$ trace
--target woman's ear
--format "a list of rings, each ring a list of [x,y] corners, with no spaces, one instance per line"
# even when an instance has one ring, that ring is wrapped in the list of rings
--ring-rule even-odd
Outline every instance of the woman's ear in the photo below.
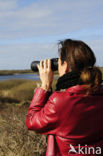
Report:
[[[64,63],[65,72],[66,74],[69,70],[68,64],[65,60]]]
[[[67,73],[69,70],[69,68],[68,65],[65,72]]]

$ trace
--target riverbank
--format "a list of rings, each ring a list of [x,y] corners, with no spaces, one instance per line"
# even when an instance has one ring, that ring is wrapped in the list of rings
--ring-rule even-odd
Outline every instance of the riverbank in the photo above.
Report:
[[[1,76],[4,75],[11,75],[20,74],[31,73],[35,73],[31,70],[27,69],[23,70],[0,70],[0,74]]]
[[[34,91],[34,90],[37,86],[37,83],[40,83],[40,80],[36,81],[32,80],[28,80],[18,79],[16,80],[12,80],[0,81],[0,100],[3,100],[3,102],[9,102],[9,101],[13,103],[13,102],[17,104],[18,102],[20,105],[21,101],[22,103],[25,102],[30,101],[32,98]],[[53,80],[53,85],[52,83],[53,89],[55,89],[55,86],[56,80]]]
[[[26,70],[0,70],[0,76],[1,76],[8,75],[6,76],[10,75],[23,74],[38,74],[38,72],[35,72],[29,69],[24,69]],[[57,71],[53,72],[57,75],[58,74]]]

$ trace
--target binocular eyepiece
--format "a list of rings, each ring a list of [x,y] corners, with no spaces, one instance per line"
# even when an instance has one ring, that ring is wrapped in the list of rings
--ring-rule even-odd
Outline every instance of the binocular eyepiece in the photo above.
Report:
[[[51,68],[53,71],[57,71],[58,69],[58,58],[54,58],[50,59],[51,61]],[[35,72],[37,72],[38,71],[37,64],[41,63],[39,62],[41,61],[33,61],[31,64],[31,69]]]

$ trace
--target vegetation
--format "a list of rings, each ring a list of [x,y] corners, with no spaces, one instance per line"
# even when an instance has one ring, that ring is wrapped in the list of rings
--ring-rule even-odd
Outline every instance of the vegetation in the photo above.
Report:
[[[0,82],[0,156],[41,156],[45,155],[46,147],[47,146],[46,141],[46,135],[42,135],[37,133],[34,131],[28,131],[25,124],[26,116],[31,100],[33,96],[34,90],[37,86],[36,87],[36,83],[40,83],[39,81],[25,80],[6,80],[8,81],[4,81]],[[55,81],[54,79],[53,86],[53,90],[55,87],[56,79]]]
[[[36,72],[35,72],[29,69],[24,69],[26,70],[0,70],[0,76],[6,75],[10,75],[21,74],[25,74],[38,73]],[[57,75],[57,71],[53,72]]]
[[[99,67],[102,73],[102,79],[103,77],[103,67]]]
[[[0,70],[0,75],[9,75],[20,74],[31,73],[35,73],[31,70],[27,69],[23,70]]]

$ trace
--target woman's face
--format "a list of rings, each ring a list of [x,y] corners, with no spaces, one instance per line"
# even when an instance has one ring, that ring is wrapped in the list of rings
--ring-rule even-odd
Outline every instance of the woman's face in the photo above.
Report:
[[[58,70],[59,76],[61,76],[68,72],[68,65],[66,61],[65,60],[63,64],[61,64],[61,60],[59,56],[58,63]]]

